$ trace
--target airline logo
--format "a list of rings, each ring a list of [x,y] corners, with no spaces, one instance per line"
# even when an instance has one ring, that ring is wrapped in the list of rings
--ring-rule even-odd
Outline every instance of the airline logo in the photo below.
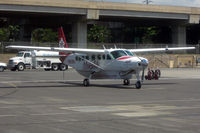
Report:
[[[65,43],[63,39],[64,38],[60,38],[59,45],[60,48],[64,48],[65,47]]]

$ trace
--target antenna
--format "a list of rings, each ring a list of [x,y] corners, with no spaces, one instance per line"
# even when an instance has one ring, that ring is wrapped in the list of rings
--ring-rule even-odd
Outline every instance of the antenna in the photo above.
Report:
[[[104,50],[106,50],[105,46],[103,45]]]

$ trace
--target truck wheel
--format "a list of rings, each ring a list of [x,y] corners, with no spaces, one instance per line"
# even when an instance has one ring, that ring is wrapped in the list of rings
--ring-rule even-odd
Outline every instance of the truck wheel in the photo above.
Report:
[[[64,64],[61,64],[60,66],[60,70],[63,71],[67,70],[68,68],[68,66]]]
[[[24,71],[24,67],[25,68],[23,63],[19,63],[17,67],[18,71]]]
[[[57,71],[59,69],[58,64],[52,64],[52,69],[53,71]]]
[[[4,71],[4,67],[1,67],[0,65],[0,72],[3,72]]]

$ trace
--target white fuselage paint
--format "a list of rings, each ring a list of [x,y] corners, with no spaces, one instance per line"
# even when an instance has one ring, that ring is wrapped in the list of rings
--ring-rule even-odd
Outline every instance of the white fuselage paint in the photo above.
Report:
[[[83,76],[87,78],[96,79],[131,79],[133,74],[137,74],[136,73],[141,71],[144,67],[144,66],[140,64],[144,63],[144,62],[141,61],[145,61],[145,69],[146,68],[148,64],[148,60],[144,58],[133,55],[127,54],[122,56],[118,57],[114,57],[112,53],[114,51],[125,51],[121,49],[111,49],[109,50],[105,50],[104,54],[82,54],[74,53],[69,55],[65,58],[64,63],[74,68],[79,73]],[[110,59],[106,57],[110,56]],[[94,57],[95,55],[95,58],[91,58]]]

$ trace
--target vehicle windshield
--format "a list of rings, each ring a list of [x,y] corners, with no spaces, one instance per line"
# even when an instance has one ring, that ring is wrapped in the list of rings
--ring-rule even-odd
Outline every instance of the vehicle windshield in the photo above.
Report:
[[[25,54],[21,52],[16,55],[17,57],[21,57]]]
[[[124,51],[130,56],[134,56],[135,55],[131,52],[127,50]]]
[[[111,54],[112,55],[114,59],[116,59],[123,56],[127,56],[127,53],[122,50],[115,50],[117,51],[112,51]]]

